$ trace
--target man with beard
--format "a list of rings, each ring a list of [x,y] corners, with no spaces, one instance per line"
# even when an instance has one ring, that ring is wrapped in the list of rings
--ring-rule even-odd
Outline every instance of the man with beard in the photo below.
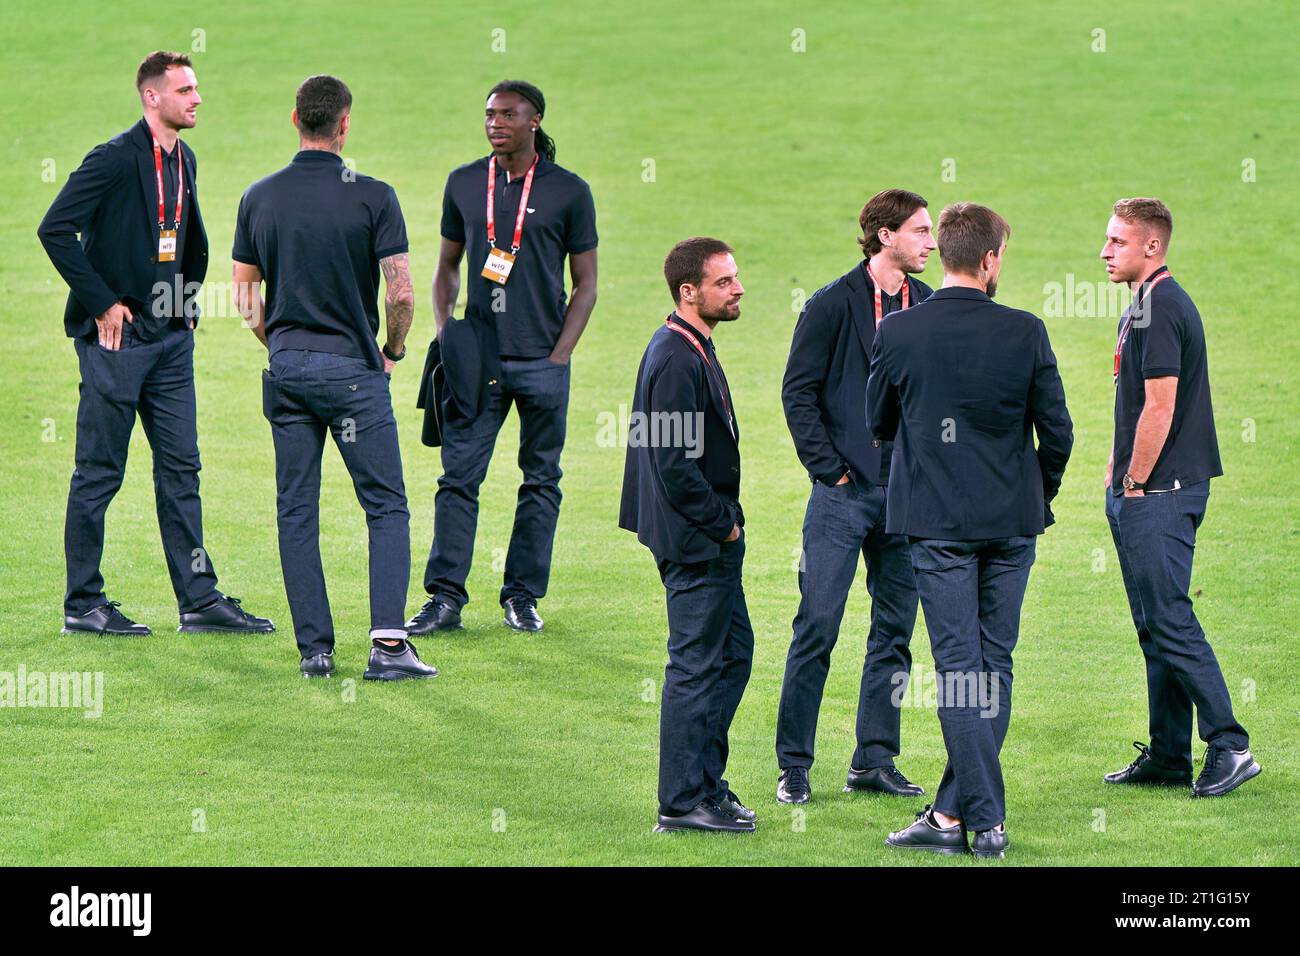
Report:
[[[865,560],[871,615],[856,720],[857,744],[844,790],[917,797],[925,792],[893,766],[900,749],[900,711],[893,700],[900,674],[905,681],[911,666],[910,639],[916,618],[917,598],[907,539],[886,532],[886,499],[893,444],[871,445],[864,400],[871,346],[883,317],[926,300],[932,290],[917,279],[935,245],[926,200],[914,192],[888,188],[870,199],[860,213],[864,262],[811,296],[795,328],[781,393],[788,427],[812,485],[804,520],[799,582],[801,597],[787,659],[777,723],[778,802],[803,804],[812,796],[808,776],[813,760],[817,718],[830,661],[860,556]]]
[[[433,282],[433,304],[440,341],[459,297],[461,259],[469,253],[467,317],[480,344],[481,374],[461,372],[477,379],[480,396],[472,414],[444,414],[441,474],[435,499],[435,530],[423,581],[429,600],[406,626],[412,636],[460,629],[476,532],[479,489],[486,476],[496,439],[513,404],[520,419],[519,467],[523,473],[499,598],[506,626],[533,633],[544,628],[536,603],[546,594],[561,499],[559,462],[564,443],[570,383],[570,357],[595,306],[597,283],[597,234],[591,190],[581,178],[555,163],[555,143],[541,128],[546,101],[538,87],[519,81],[503,81],[490,90],[483,123],[492,154],[454,170],[448,178],[443,201],[440,255]],[[567,256],[573,292],[566,305],[563,270]]]
[[[937,230],[945,283],[925,304],[883,321],[874,342],[867,397],[872,433],[878,442],[897,438],[889,495],[887,532],[909,536],[917,587],[932,644],[939,694],[939,717],[949,761],[933,801],[907,829],[889,834],[888,846],[1001,858],[1008,846],[1000,752],[1009,725],[1013,650],[1017,641],[1021,606],[1034,557],[1036,538],[1053,520],[1049,505],[1059,489],[1072,444],[1072,426],[1046,328],[1038,317],[993,302],[1010,227],[994,210],[971,203],[955,203],[942,211]]]
[[[167,567],[180,611],[180,632],[272,632],[273,622],[244,612],[238,601],[217,591],[217,577],[203,541],[193,359],[198,303],[193,299],[207,272],[208,246],[196,192],[196,155],[179,138],[180,130],[194,128],[201,99],[189,57],[159,50],[142,60],[135,82],[145,115],[134,127],[92,150],[70,177],[39,225],[38,236],[53,263],[70,288],[64,318],[65,333],[74,340],[81,378],[76,430],[76,466],[70,483],[65,524],[66,588],[64,606],[64,632],[147,636],[151,629],[126,617],[106,595],[101,570],[106,512],[123,480],[131,434],[138,412],[153,454],[156,507]]]
[[[677,308],[652,336],[640,364],[633,400],[619,526],[635,533],[655,557],[666,594],[669,631],[667,664],[661,702],[658,832],[697,830],[716,832],[755,832],[755,813],[744,806],[723,777],[728,755],[728,731],[750,675],[753,639],[742,583],[744,517],[739,503],[740,467],[737,425],[731,393],[711,338],[717,324],[738,320],[741,285],[731,247],[717,239],[698,237],[679,242],[665,259],[664,273]]]
[[[1146,668],[1149,702],[1150,747],[1134,742],[1141,753],[1127,768],[1104,776],[1106,783],[1190,786],[1192,797],[1221,797],[1262,772],[1249,750],[1247,731],[1235,718],[1223,672],[1194,612],[1189,594],[1196,535],[1205,513],[1212,478],[1222,475],[1211,401],[1204,329],[1198,309],[1164,264],[1172,229],[1172,213],[1156,198],[1122,199],[1114,205],[1101,254],[1112,282],[1126,282],[1136,295],[1120,324],[1114,364],[1115,387],[1114,440],[1106,477],[1107,514]],[[1191,741],[1193,705],[1206,753],[1201,773],[1193,784]]]

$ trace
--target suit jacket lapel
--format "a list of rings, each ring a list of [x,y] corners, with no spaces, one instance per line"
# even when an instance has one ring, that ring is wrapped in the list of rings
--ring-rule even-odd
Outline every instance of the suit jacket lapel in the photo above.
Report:
[[[141,120],[134,129],[137,148],[137,163],[140,183],[142,191],[142,208],[147,212],[143,218],[148,246],[152,255],[156,253],[158,238],[156,234],[156,215],[158,195],[156,174],[152,152],[152,138],[145,121]]]
[[[868,307],[873,291],[865,272],[865,267],[860,264],[846,277],[846,283],[850,290],[849,304],[852,321],[866,355],[870,356],[875,334],[874,314]]]

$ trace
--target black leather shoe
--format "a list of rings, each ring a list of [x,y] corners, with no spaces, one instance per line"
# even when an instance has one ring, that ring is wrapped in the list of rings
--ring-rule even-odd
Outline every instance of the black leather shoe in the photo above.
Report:
[[[93,633],[103,635],[136,636],[147,636],[151,634],[151,630],[148,626],[134,622],[118,611],[119,602],[111,601],[89,610],[82,614],[65,614],[62,633]]]
[[[512,597],[506,599],[503,604],[504,610],[504,623],[516,631],[527,632],[540,632],[543,628],[543,622],[536,610],[536,601],[529,597]]]
[[[909,797],[922,796],[925,792],[923,788],[910,782],[904,775],[893,766],[873,768],[861,771],[851,768],[843,792],[847,793],[858,792],[877,792],[895,796]]]
[[[703,800],[686,814],[678,816],[659,814],[654,833],[666,833],[693,830],[712,832],[741,833],[753,833],[756,829],[754,821],[741,819],[728,812],[711,800]]]
[[[789,804],[800,804],[807,803],[811,797],[811,790],[808,777],[808,768],[800,767],[791,767],[781,772],[778,781],[776,796],[778,802]]]
[[[721,809],[731,814],[740,820],[752,822],[756,821],[756,812],[742,804],[740,800],[733,791],[728,790],[724,798],[718,802]]]
[[[1138,784],[1186,787],[1192,785],[1190,770],[1183,770],[1161,766],[1151,756],[1149,748],[1141,742],[1134,741],[1133,745],[1139,752],[1139,756],[1127,767],[1122,770],[1108,774],[1103,777],[1104,782],[1112,784]]]
[[[1202,770],[1192,788],[1192,797],[1212,797],[1225,795],[1261,773],[1262,769],[1248,749],[1237,751],[1211,745],[1207,747]]]
[[[422,636],[430,633],[463,629],[460,612],[455,606],[440,597],[435,596],[430,598],[413,618],[406,622],[405,626],[409,636]]]
[[[372,644],[368,665],[362,679],[391,681],[415,678],[432,678],[438,675],[436,667],[424,663],[420,660],[413,644],[408,640],[394,647],[378,644]]]
[[[332,651],[302,658],[300,665],[300,669],[304,678],[321,677],[329,678],[333,676],[335,670]]]
[[[916,849],[948,855],[964,854],[968,852],[966,833],[964,827],[959,824],[948,828],[941,828],[933,818],[931,807],[927,805],[924,810],[918,813],[916,821],[905,829],[890,833],[886,840],[886,845],[897,848]]]
[[[273,623],[268,619],[255,616],[243,610],[239,599],[220,594],[214,601],[194,611],[181,614],[178,632],[185,633],[223,632],[228,633],[270,633],[275,631]]]
[[[1003,828],[977,831],[970,844],[970,850],[976,858],[1002,859],[1005,855],[1005,851],[1009,848],[1009,842],[1004,825]]]

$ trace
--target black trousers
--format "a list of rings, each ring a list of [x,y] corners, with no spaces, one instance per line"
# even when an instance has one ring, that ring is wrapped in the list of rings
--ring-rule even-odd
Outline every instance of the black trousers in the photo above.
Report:
[[[369,551],[370,634],[379,638],[404,638],[405,605],[410,575],[409,515],[405,493],[397,429],[392,409],[387,375],[356,358],[309,350],[281,350],[272,357],[269,370],[264,375],[264,413],[271,425],[276,457],[277,513],[281,566],[300,653],[304,658],[333,650],[335,635],[319,548],[319,505],[322,457],[327,434],[331,436],[353,481],[356,497],[366,513]]]
[[[1194,705],[1199,735],[1204,742],[1237,750],[1248,747],[1248,734],[1234,716],[1230,695],[1218,661],[1195,615],[1189,594],[1196,533],[1207,509],[1209,480],[1176,490],[1129,498],[1107,492],[1107,514],[1133,619],[1146,664],[1151,758],[1170,769],[1192,770],[1191,737]]]
[[[684,564],[668,561],[658,562],[666,593],[669,632],[667,665],[661,700],[660,749],[658,796],[660,813],[676,815],[688,812],[703,799],[720,799],[729,790],[724,775],[729,749],[727,735],[750,675],[754,641],[742,585],[744,535],[735,542],[722,544],[720,553],[714,560]]]
[[[969,831],[988,830],[1005,820],[1005,795],[1000,756],[1011,716],[1012,654],[1018,639],[1021,608],[1035,554],[1036,540],[1032,535],[981,541],[912,539],[912,553],[918,591],[932,645],[937,683],[938,710],[948,761],[932,805],[938,812],[961,818]]]
[[[190,612],[217,598],[217,576],[203,543],[193,363],[194,333],[178,323],[168,326],[156,341],[142,342],[131,323],[124,323],[120,349],[114,352],[101,347],[95,338],[74,339],[81,375],[77,419],[75,467],[70,484],[65,521],[66,613],[79,615],[107,601],[100,567],[104,544],[106,511],[123,481],[132,429],[138,412],[152,450],[156,509],[167,567],[180,612]]]
[[[812,766],[817,720],[832,651],[838,639],[846,601],[856,577],[859,555],[866,561],[867,589],[871,597],[870,624],[860,686],[856,724],[857,745],[850,762],[858,770],[892,766],[900,750],[900,710],[896,703],[897,690],[906,687],[911,667],[910,645],[918,604],[910,547],[906,536],[885,533],[886,488],[876,485],[864,491],[853,482],[833,487],[814,481],[804,520],[802,562],[798,577],[801,597],[786,663],[777,721],[776,748],[779,768]]]
[[[498,434],[512,405],[518,409],[520,424],[518,463],[522,477],[499,601],[518,596],[541,599],[547,591],[554,538],[561,500],[559,460],[565,440],[571,366],[559,365],[545,357],[527,360],[502,359],[499,389],[494,389],[481,414],[472,420],[445,418],[441,453],[443,469],[435,499],[434,535],[424,578],[425,592],[442,597],[459,608],[469,602],[466,583],[471,568],[477,522],[479,489],[486,476]]]

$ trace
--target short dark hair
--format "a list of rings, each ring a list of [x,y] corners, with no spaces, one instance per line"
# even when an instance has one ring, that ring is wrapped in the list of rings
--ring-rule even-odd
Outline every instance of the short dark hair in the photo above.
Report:
[[[192,62],[188,55],[176,52],[159,50],[151,53],[141,62],[137,70],[136,81],[137,90],[142,91],[145,85],[165,75],[166,71],[173,66],[181,66],[192,67]]]
[[[705,264],[711,257],[721,254],[731,254],[735,251],[726,243],[718,239],[706,237],[692,237],[677,243],[668,254],[664,263],[664,272],[666,280],[675,303],[680,304],[680,289],[683,284],[700,285],[703,281]]]
[[[1143,224],[1156,231],[1160,237],[1163,245],[1167,248],[1171,237],[1173,225],[1172,214],[1165,204],[1157,198],[1139,197],[1118,200],[1113,206],[1113,214],[1125,222]]]
[[[859,222],[864,234],[858,241],[865,256],[869,257],[879,253],[882,247],[877,234],[881,228],[896,230],[919,209],[929,206],[927,201],[917,193],[901,189],[886,189],[873,196],[864,206],[860,214]]]
[[[957,202],[945,207],[941,213],[935,233],[944,270],[966,274],[977,273],[984,254],[990,251],[997,252],[1011,235],[1009,223],[991,208],[970,202]]]
[[[343,81],[331,75],[316,75],[305,79],[296,91],[296,108],[299,132],[305,137],[320,138],[332,136],[336,132],[340,120],[350,109],[352,102],[351,92]]]

